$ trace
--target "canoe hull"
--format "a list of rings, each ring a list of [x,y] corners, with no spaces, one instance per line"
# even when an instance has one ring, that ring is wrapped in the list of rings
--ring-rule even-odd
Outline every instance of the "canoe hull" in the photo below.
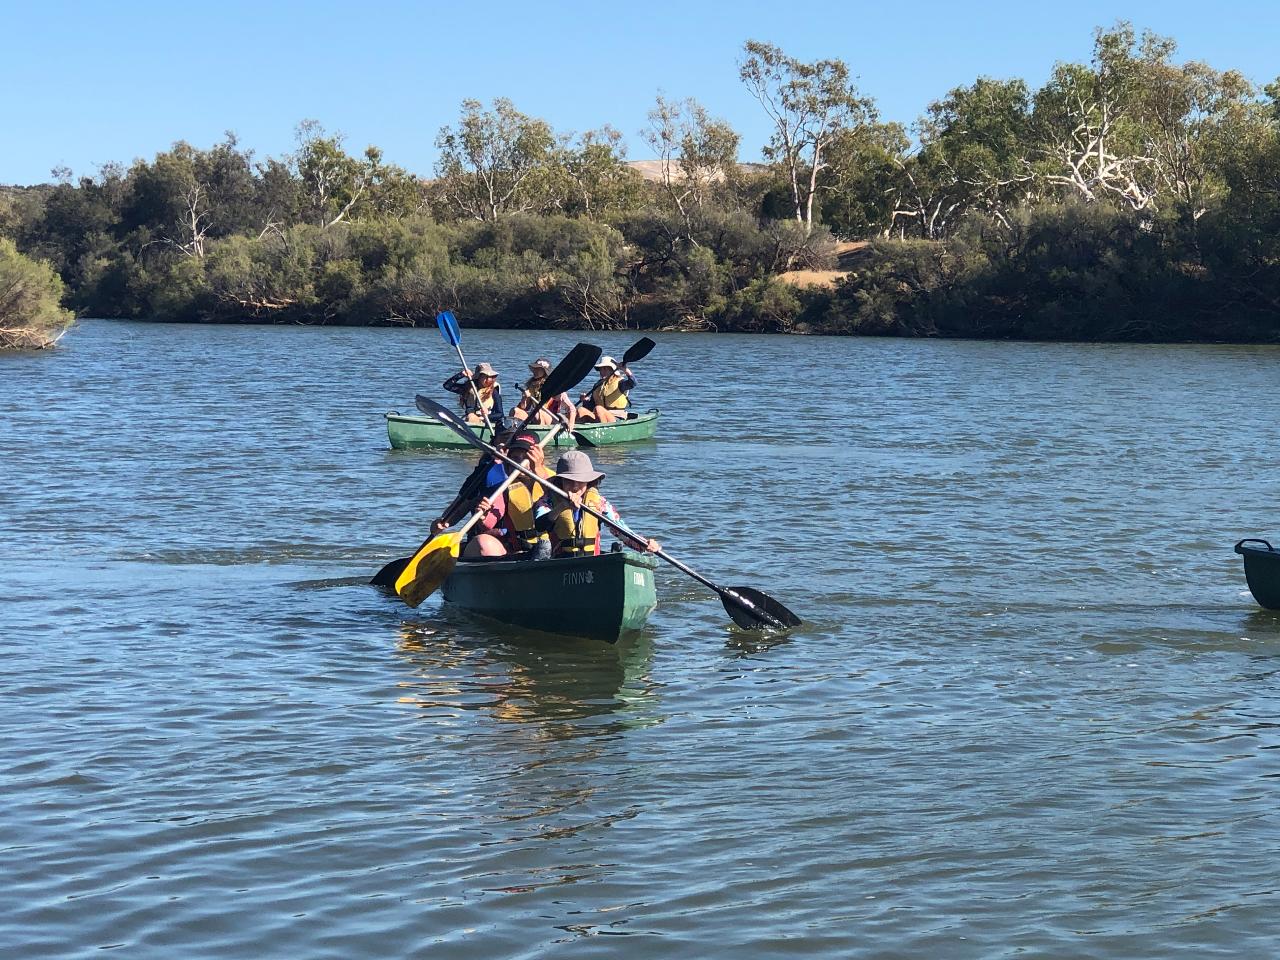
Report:
[[[398,450],[417,449],[443,449],[470,448],[469,444],[449,428],[432,417],[401,414],[393,411],[386,414],[388,436],[391,447]],[[656,408],[612,424],[581,424],[575,428],[596,446],[619,444],[651,439],[656,435],[660,413]],[[552,445],[558,447],[573,447],[578,445],[571,434],[561,433]],[[492,431],[484,427],[476,427],[477,433],[486,441],[492,441]],[[551,426],[531,428],[541,439]]]
[[[551,634],[596,639],[611,643],[642,628],[657,601],[653,572],[655,565],[653,558],[627,551],[591,557],[536,561],[531,560],[460,562],[441,587],[445,602],[517,627]]]
[[[1274,548],[1266,540],[1246,539],[1235,543],[1234,551],[1243,557],[1246,579],[1251,592],[1258,603],[1265,608],[1280,611],[1280,551]]]

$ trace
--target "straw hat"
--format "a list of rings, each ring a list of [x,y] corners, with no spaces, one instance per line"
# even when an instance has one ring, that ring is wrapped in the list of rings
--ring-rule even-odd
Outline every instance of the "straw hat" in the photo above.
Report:
[[[570,450],[563,454],[557,461],[555,479],[561,479],[589,483],[606,475],[602,472],[594,470],[589,455],[577,450]]]

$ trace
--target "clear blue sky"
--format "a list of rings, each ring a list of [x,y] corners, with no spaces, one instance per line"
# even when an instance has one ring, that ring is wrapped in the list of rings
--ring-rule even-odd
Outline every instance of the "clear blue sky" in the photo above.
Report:
[[[682,2],[379,2],[115,2],[0,0],[4,52],[0,60],[0,183],[42,183],[56,164],[90,175],[100,163],[150,157],[180,138],[206,148],[231,129],[261,157],[290,151],[297,122],[309,117],[346,134],[348,150],[378,144],[389,161],[428,175],[435,160],[434,140],[440,127],[456,120],[461,99],[509,96],[522,111],[545,118],[558,130],[581,130],[610,122],[627,136],[632,160],[648,157],[638,133],[658,89],[673,97],[694,96],[743,134],[742,159],[756,160],[769,131],[758,106],[738,81],[736,63],[746,38],[770,41],[803,60],[837,56],[851,65],[863,93],[875,97],[884,118],[909,123],[945,91],[983,75],[1043,82],[1055,61],[1087,61],[1094,27],[1126,19],[1179,41],[1178,60],[1199,59],[1267,83],[1280,73],[1280,0],[1125,2],[905,2]]]

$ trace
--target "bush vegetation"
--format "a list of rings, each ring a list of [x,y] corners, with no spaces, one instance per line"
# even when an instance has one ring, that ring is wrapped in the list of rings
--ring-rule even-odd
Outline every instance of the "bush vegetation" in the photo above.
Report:
[[[738,163],[739,136],[693,100],[658,99],[643,135],[654,157],[643,177],[626,160],[618,132],[607,126],[573,137],[519,111],[509,100],[463,103],[457,122],[441,129],[435,175],[425,179],[387,162],[375,146],[357,155],[313,121],[300,124],[293,154],[260,160],[231,137],[207,150],[180,143],[153,158],[44,186],[0,192],[4,263],[41,296],[21,301],[36,330],[62,325],[55,280],[15,252],[51,264],[79,314],[186,321],[426,325],[443,308],[471,323],[519,327],[646,328],[916,336],[1137,340],[1273,340],[1280,336],[1280,84],[1258,89],[1235,72],[1173,61],[1174,43],[1121,24],[1098,32],[1089,64],[1057,64],[1044,86],[982,78],[946,93],[909,131],[881,120],[839,59],[801,63],[768,44],[748,42],[739,68],[746,90],[759,99],[775,129],[760,165]],[[831,270],[847,240],[870,240],[835,287],[796,288],[785,277],[790,270]]]

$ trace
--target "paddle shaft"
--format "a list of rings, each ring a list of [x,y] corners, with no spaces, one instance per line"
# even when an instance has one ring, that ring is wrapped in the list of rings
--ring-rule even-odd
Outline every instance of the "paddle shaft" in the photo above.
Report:
[[[482,425],[491,426],[488,415],[484,412],[483,403],[478,388],[475,383],[473,376],[468,376],[468,383],[470,384],[473,396],[477,404],[478,415],[481,417]],[[452,342],[457,353],[464,372],[468,369],[460,344],[460,342]]]
[[[786,626],[782,622],[731,590],[719,586],[662,550],[652,552],[658,557],[714,591],[722,597],[728,595],[736,602],[757,613],[763,622],[779,627]],[[476,438],[478,443],[484,446],[491,454],[521,473],[532,478],[548,490],[569,501],[567,493],[561,488],[533,472]],[[581,508],[627,539],[632,541],[644,539],[623,527],[601,512],[583,502]]]

